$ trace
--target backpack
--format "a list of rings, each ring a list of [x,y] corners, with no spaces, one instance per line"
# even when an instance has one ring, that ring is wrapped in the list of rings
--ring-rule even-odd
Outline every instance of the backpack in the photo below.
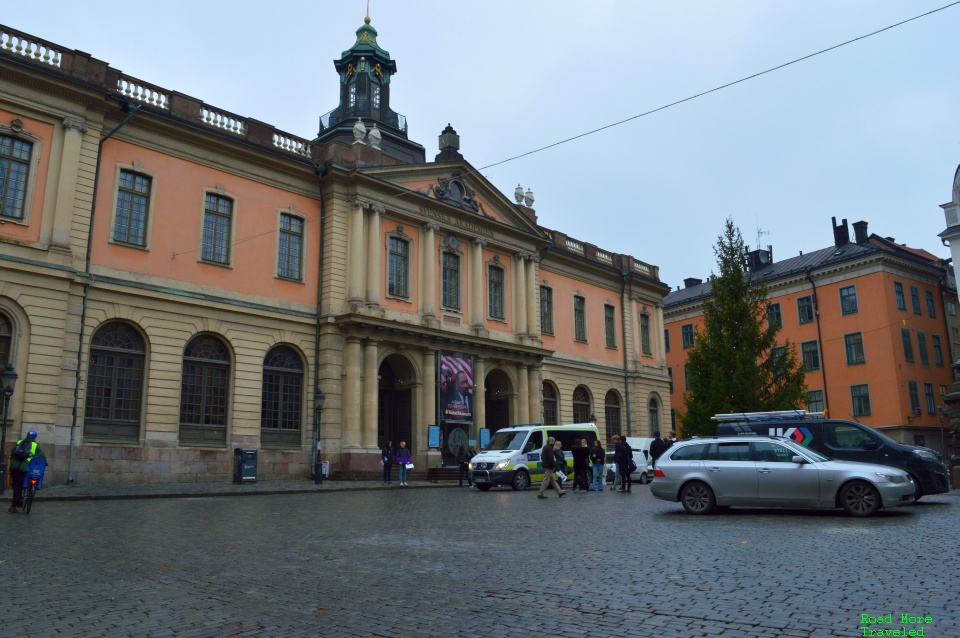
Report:
[[[32,450],[32,442],[28,439],[23,439],[13,448],[12,457],[16,460],[22,461],[29,458]]]

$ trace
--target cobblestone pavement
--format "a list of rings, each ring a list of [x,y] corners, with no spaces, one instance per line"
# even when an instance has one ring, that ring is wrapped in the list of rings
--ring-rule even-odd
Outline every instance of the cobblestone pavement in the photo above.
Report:
[[[258,496],[235,498],[213,496],[210,488],[185,499],[83,500],[80,487],[52,502],[57,490],[49,489],[30,515],[3,513],[0,535],[0,636],[173,636],[196,637],[269,636],[642,636],[670,637],[863,636],[861,614],[892,617],[893,625],[875,624],[870,629],[901,629],[900,614],[931,617],[931,624],[906,626],[934,638],[960,637],[957,556],[960,492],[924,498],[920,504],[861,521],[835,513],[735,509],[706,517],[686,516],[680,505],[657,501],[640,485],[630,495],[569,492],[563,499],[536,500],[536,492],[480,491],[454,487],[362,489],[363,485],[328,483],[307,493],[290,493],[261,482]]]

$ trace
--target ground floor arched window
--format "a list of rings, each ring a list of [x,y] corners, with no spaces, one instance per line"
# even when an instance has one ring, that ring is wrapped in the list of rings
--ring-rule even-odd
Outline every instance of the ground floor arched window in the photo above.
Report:
[[[138,442],[139,438],[143,391],[145,352],[145,341],[131,325],[119,322],[110,322],[97,329],[91,341],[86,386],[84,429],[84,438],[99,441]]]
[[[613,390],[609,390],[605,397],[605,412],[606,432],[607,442],[609,443],[614,435],[621,435],[621,410],[619,397]]]
[[[261,444],[267,447],[298,447],[301,443],[303,402],[304,368],[302,361],[295,351],[287,346],[277,346],[270,350],[264,359],[261,407]]]
[[[228,395],[230,371],[230,357],[226,345],[219,339],[210,335],[200,335],[191,340],[184,350],[180,408],[179,433],[181,445],[211,446],[220,447],[226,444]]]
[[[574,390],[573,397],[573,401],[574,423],[587,423],[590,421],[591,407],[590,395],[587,389],[583,386],[579,386]]]
[[[543,402],[543,416],[545,425],[555,425],[559,424],[558,413],[558,397],[557,392],[553,385],[548,382],[543,382],[542,386]]]

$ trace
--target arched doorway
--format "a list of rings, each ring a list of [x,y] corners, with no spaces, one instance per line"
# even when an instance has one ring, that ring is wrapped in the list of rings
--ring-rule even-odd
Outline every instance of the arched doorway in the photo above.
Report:
[[[396,449],[401,441],[406,441],[408,448],[412,446],[412,392],[415,379],[414,369],[407,359],[399,355],[390,355],[380,365],[378,379],[378,446],[382,448],[389,440]]]
[[[500,369],[494,369],[485,377],[485,414],[486,426],[489,430],[491,435],[498,430],[511,424],[509,400],[512,389],[512,385],[506,372]]]

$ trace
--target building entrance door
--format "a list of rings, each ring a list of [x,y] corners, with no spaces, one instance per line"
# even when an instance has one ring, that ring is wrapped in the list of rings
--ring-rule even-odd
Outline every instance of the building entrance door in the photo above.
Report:
[[[491,434],[511,423],[510,417],[509,400],[512,390],[510,379],[504,371],[499,369],[494,369],[485,378],[485,423]]]
[[[382,449],[389,440],[393,445],[394,449],[399,448],[399,441],[406,441],[408,448],[412,447],[412,384],[403,376],[398,376],[396,369],[390,363],[390,357],[381,364],[379,371],[378,394],[378,446]],[[401,360],[404,365],[406,360]]]

